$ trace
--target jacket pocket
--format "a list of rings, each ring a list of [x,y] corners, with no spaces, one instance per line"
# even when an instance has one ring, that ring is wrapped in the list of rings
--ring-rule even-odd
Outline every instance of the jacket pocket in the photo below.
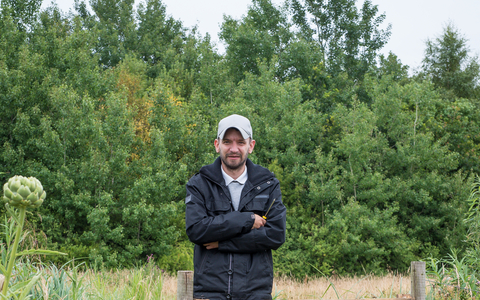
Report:
[[[196,273],[201,274],[203,274],[205,269],[205,266],[207,261],[208,253],[210,252],[206,251],[198,251],[198,256],[201,256],[197,259],[198,258],[194,258],[195,260],[195,269]]]
[[[207,210],[215,215],[222,214],[230,211],[231,209],[231,205],[229,201],[225,199],[218,199],[212,198],[207,201],[206,202],[206,206]]]
[[[205,264],[207,260],[207,257],[209,252],[207,251],[204,256],[200,266],[199,274],[203,274],[203,272],[205,268]]]
[[[246,204],[244,210],[247,211],[254,212],[262,214],[265,213],[265,208],[269,198],[269,194],[262,194],[255,196],[251,201]]]
[[[247,274],[251,271],[253,256],[255,254],[247,254],[246,268],[246,272]]]
[[[271,251],[267,250],[265,251],[264,252],[264,256],[266,263],[266,264],[270,270],[272,270],[273,273],[273,260]]]
[[[267,251],[261,251],[250,254],[251,259],[249,268],[245,277],[245,287],[247,287],[248,291],[242,291],[246,293],[257,294],[264,294],[268,295],[271,291],[273,280],[273,270],[268,260],[268,255]],[[257,299],[263,299],[262,297]]]

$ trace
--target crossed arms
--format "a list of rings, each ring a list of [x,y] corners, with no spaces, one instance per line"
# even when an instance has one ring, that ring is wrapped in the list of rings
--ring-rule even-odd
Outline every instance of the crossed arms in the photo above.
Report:
[[[186,215],[186,231],[189,238],[193,243],[204,246],[208,249],[218,248],[218,251],[238,253],[251,253],[269,249],[276,249],[282,245],[285,240],[286,216],[286,209],[281,200],[281,194],[278,182],[271,190],[269,197],[264,204],[267,208],[276,199],[271,208],[268,214],[268,220],[264,220],[260,215],[247,211],[212,211],[208,209],[206,201],[216,201],[212,199],[205,200],[203,195],[194,186],[187,184]]]

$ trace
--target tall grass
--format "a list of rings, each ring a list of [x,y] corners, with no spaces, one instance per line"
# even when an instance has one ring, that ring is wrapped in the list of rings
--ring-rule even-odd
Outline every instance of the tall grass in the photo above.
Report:
[[[133,300],[174,299],[163,295],[163,278],[162,271],[152,263],[139,267],[127,270],[97,270],[87,269],[85,272],[80,270],[80,265],[67,264],[59,268],[53,265],[45,266],[42,264],[35,264],[19,262],[17,269],[22,270],[25,274],[18,273],[15,277],[27,276],[31,273],[38,273],[42,274],[40,279],[30,293],[31,299],[74,300],[92,299],[113,300]]]
[[[157,267],[153,263],[127,270],[81,270],[81,266],[68,264],[61,267],[37,265],[27,262],[20,262],[16,269],[22,271],[14,275],[14,280],[18,277],[29,276],[33,273],[41,273],[42,277],[31,291],[31,299],[75,300],[80,299],[125,300],[164,300],[176,298],[177,280],[174,276],[166,275]],[[274,277],[274,290],[272,295],[275,300],[328,299],[394,298],[399,294],[410,294],[410,277],[401,275],[390,274],[386,276],[341,277],[337,276],[313,278],[306,277],[302,280],[293,279],[288,277]],[[440,260],[431,259],[427,262],[428,276],[427,299],[479,299],[479,284],[478,273],[467,265],[464,259],[460,259],[453,254],[446,259]]]
[[[83,284],[83,278],[79,278],[78,270],[79,266],[74,266],[71,270],[65,265],[58,269],[54,264],[46,267],[40,263],[38,268],[43,275],[38,283],[34,287],[31,293],[33,299],[73,299],[71,300],[83,299],[86,294],[86,288]]]
[[[477,299],[480,295],[480,276],[479,272],[476,268],[472,268],[467,256],[460,259],[455,251],[453,251],[446,259],[436,259],[430,258],[427,264],[427,275],[430,287],[427,299]]]
[[[427,264],[427,274],[430,281],[431,288],[427,298],[432,299],[479,299],[480,295],[480,177],[477,175],[472,185],[470,196],[467,200],[469,207],[464,220],[468,227],[468,231],[465,239],[466,247],[465,253],[461,258],[454,249],[445,259],[436,259],[430,258]]]
[[[148,267],[141,267],[128,270],[104,271],[98,271],[88,270],[85,274],[85,280],[90,284],[87,288],[88,299],[100,299],[104,300],[129,299],[141,300],[154,299],[172,299],[165,297],[162,291],[163,287],[163,276],[161,272]]]
[[[14,281],[21,280],[34,274],[41,274],[41,278],[31,291],[31,299],[78,300],[85,299],[120,300],[164,300],[176,298],[176,277],[166,275],[152,262],[129,270],[99,270],[84,268],[83,264],[77,265],[71,263],[58,268],[53,265],[47,266],[40,264],[33,263],[27,260],[21,260],[15,269],[19,271],[13,277]],[[390,274],[386,276],[341,277],[337,276],[312,278],[306,277],[302,280],[285,277],[274,277],[274,290],[272,295],[275,300],[332,299],[394,298],[399,294],[410,294],[410,278],[402,275]],[[427,300],[440,299],[479,299],[480,285],[478,272],[470,267],[465,258],[460,259],[454,251],[448,258],[440,260],[430,258],[427,263],[427,275],[429,284],[427,288]]]
[[[87,269],[83,272],[78,265],[67,264],[59,268],[53,266],[34,265],[27,262],[22,267],[27,277],[29,272],[41,272],[42,277],[31,291],[31,299],[75,300],[79,299],[126,300],[164,300],[176,298],[177,280],[174,276],[166,275],[153,264],[149,264],[128,270],[97,270]],[[383,277],[369,276],[348,278],[338,277],[306,278],[302,281],[286,277],[275,277],[274,282],[274,290],[272,295],[275,300],[328,299],[394,298],[399,294],[410,292],[410,280],[400,275],[391,274]]]

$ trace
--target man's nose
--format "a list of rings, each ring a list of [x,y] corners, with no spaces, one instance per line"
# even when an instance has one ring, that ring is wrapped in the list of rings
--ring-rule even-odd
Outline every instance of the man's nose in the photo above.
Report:
[[[231,152],[238,152],[238,146],[236,142],[233,142],[230,149]]]

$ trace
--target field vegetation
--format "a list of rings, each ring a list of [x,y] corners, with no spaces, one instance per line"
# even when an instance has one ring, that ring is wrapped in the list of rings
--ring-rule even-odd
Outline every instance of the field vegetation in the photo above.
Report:
[[[41,268],[42,276],[31,293],[32,299],[90,299],[123,300],[131,299],[144,300],[174,300],[177,295],[177,278],[164,272],[151,264],[136,268],[117,270],[101,270],[73,268],[68,266],[61,268],[53,266]],[[274,289],[272,296],[276,299],[292,300],[301,299],[347,299],[370,298],[393,298],[400,294],[410,292],[410,278],[397,275],[389,274],[380,278],[374,275],[358,277],[343,277],[335,276],[327,278],[313,277],[306,277],[300,280],[282,276],[274,278]],[[25,270],[30,266],[23,266]]]

